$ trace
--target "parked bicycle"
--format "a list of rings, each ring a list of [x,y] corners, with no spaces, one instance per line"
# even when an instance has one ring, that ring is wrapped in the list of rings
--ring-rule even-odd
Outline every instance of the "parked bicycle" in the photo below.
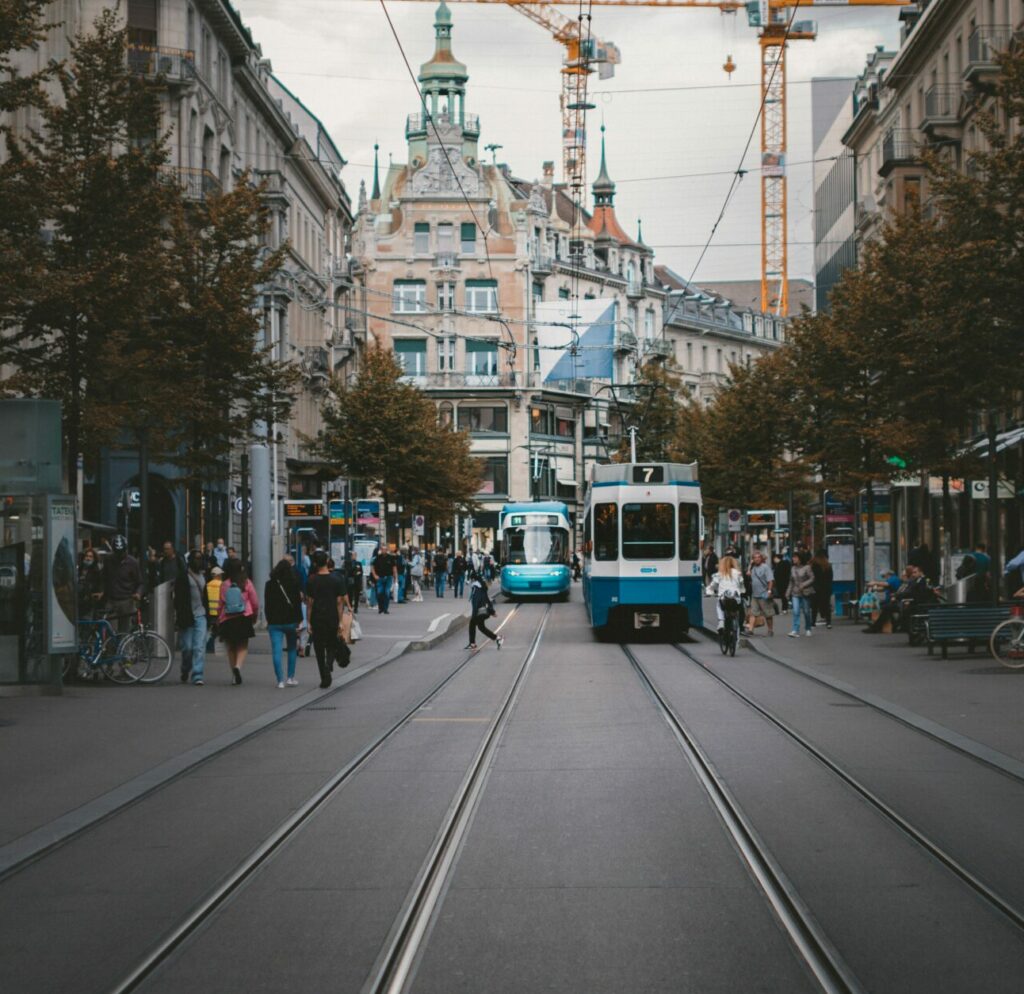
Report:
[[[78,622],[79,635],[77,655],[65,657],[64,676],[68,678],[72,667],[76,667],[80,677],[104,677],[120,684],[142,683],[151,684],[161,681],[169,671],[173,662],[173,650],[159,634],[143,624],[141,608],[136,611],[136,626],[128,632],[116,633],[107,618]]]
[[[1010,608],[1010,617],[996,626],[990,638],[989,644],[991,655],[1003,665],[1012,669],[1024,668],[1024,599],[1024,589],[1014,594],[1016,601]]]

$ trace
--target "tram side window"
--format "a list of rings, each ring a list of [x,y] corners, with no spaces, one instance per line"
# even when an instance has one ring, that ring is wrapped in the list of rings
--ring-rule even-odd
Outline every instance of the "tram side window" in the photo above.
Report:
[[[624,558],[631,560],[673,559],[675,555],[675,512],[673,504],[646,502],[624,504],[622,508],[622,545]]]
[[[585,516],[583,526],[582,546],[583,558],[588,561],[591,556],[592,547],[591,532],[592,511],[588,510]]]
[[[616,503],[602,503],[594,505],[593,509],[594,517],[594,551],[595,559],[599,561],[613,561],[618,559],[618,508]]]
[[[700,520],[697,504],[680,503],[678,510],[679,528],[679,559],[685,561],[695,561],[700,559],[699,543],[700,535]]]

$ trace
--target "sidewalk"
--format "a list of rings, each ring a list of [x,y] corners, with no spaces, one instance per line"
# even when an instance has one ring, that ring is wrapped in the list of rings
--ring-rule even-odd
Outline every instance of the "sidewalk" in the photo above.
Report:
[[[1017,760],[1024,761],[1024,670],[1010,670],[997,663],[983,646],[976,647],[972,655],[962,646],[951,647],[947,661],[937,653],[929,657],[926,647],[910,647],[905,633],[878,635],[863,633],[864,624],[834,618],[832,630],[817,625],[811,637],[788,638],[793,616],[788,613],[775,617],[775,637],[767,637],[764,627],[756,629],[757,634],[743,637],[751,648],[792,663],[816,675],[841,682],[900,706]],[[704,600],[706,626],[715,629],[714,600]],[[736,655],[747,654],[752,664],[766,663],[744,647]]]
[[[301,686],[280,691],[276,686],[267,634],[262,630],[250,643],[250,652],[243,669],[244,685],[234,688],[222,645],[206,658],[204,687],[180,684],[177,655],[170,674],[159,685],[121,687],[108,682],[69,685],[61,696],[0,698],[0,778],[7,797],[17,799],[0,809],[0,847],[109,792],[220,737],[230,737],[303,706],[321,694],[315,658],[299,658],[296,671]],[[364,637],[352,646],[352,662],[343,679],[417,649],[429,649],[468,623],[469,601],[424,594],[424,602],[393,605],[386,616],[363,604],[357,616]]]

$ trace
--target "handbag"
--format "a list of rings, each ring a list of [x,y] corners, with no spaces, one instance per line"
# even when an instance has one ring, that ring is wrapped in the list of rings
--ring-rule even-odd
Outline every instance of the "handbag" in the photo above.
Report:
[[[361,627],[358,621],[353,618],[351,626],[350,637],[350,641],[353,643],[360,640],[362,637]]]

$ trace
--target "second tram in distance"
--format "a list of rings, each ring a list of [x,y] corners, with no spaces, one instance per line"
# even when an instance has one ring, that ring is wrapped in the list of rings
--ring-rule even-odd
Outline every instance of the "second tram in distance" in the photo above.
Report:
[[[504,504],[499,516],[498,538],[500,543],[501,591],[508,599],[533,598],[549,598],[568,599],[571,584],[570,559],[571,528],[567,505],[561,502],[525,502]]]
[[[584,504],[583,559],[583,591],[590,621],[600,638],[624,641],[644,632],[674,640],[686,634],[690,626],[703,624],[703,596],[700,557],[701,531],[701,493],[696,464],[623,463],[593,466]]]

